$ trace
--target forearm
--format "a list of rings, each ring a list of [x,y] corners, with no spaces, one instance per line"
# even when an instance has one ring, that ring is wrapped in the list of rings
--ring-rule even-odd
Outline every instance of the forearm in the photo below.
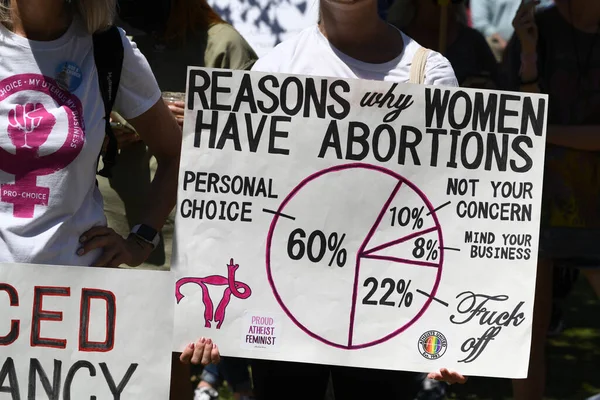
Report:
[[[600,151],[600,125],[587,125],[577,126],[555,125],[549,125],[547,131],[547,143],[568,148],[585,151]],[[520,91],[527,93],[541,93],[540,88],[537,82],[521,84]],[[536,70],[533,74],[529,71],[525,72],[527,78],[538,75]]]
[[[141,223],[148,225],[160,231],[176,204],[178,175],[179,171],[179,157],[157,158],[158,164],[157,169],[146,200]]]
[[[148,193],[140,194],[148,196],[144,200],[145,205],[139,221],[133,223],[145,224],[157,230],[161,229],[176,203],[179,162],[181,150],[182,132],[171,112],[164,101],[161,99],[145,113],[130,121],[146,144],[150,152],[157,159],[157,169]]]
[[[554,145],[584,151],[600,151],[600,125],[571,126],[557,125],[549,125],[547,132],[547,142]]]

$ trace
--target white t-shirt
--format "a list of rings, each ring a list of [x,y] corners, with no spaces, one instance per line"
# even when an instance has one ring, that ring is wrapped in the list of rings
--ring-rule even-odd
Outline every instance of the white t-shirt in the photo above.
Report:
[[[105,136],[104,107],[100,93],[93,51],[92,36],[87,33],[81,21],[75,19],[68,31],[60,39],[45,42],[32,41],[14,34],[0,24],[0,262],[12,262],[87,266],[93,264],[102,251],[98,250],[82,257],[77,255],[80,235],[94,226],[106,226],[101,195],[95,184],[97,158]],[[126,119],[133,118],[144,113],[160,99],[161,93],[146,60],[121,31],[125,51],[121,78],[115,106]]]
[[[305,29],[295,37],[281,43],[265,56],[259,59],[251,70],[255,71],[344,78],[355,78],[369,80],[387,81],[403,83],[409,81],[409,74],[415,52],[420,48],[419,44],[405,34],[401,32],[404,48],[401,54],[389,62],[378,64],[367,63],[351,58],[332,46],[316,25]],[[452,67],[448,60],[439,53],[431,51],[428,56],[424,84],[429,85],[459,86]]]

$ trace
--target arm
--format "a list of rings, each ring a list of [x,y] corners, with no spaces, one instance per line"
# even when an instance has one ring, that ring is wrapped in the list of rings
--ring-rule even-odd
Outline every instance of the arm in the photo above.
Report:
[[[146,224],[159,232],[165,222],[168,215],[175,205],[177,188],[179,160],[182,135],[177,123],[161,97],[154,105],[145,112],[129,121],[140,134],[142,139],[156,158],[158,163],[157,170],[146,199],[147,201],[140,220],[135,222]],[[80,239],[83,246],[77,253],[81,256],[94,249],[103,248],[103,253],[93,266],[106,267],[117,267],[122,264],[133,266],[138,266],[145,261],[153,250],[152,246],[132,234],[126,240],[109,227],[97,226],[84,233]]]
[[[134,127],[157,160],[157,170],[151,185],[142,219],[139,223],[143,223],[152,227],[158,231],[162,228],[169,214],[176,203],[178,174],[182,137],[181,131],[169,109],[160,98],[150,109],[138,117],[134,118],[129,121]]]
[[[145,196],[148,202],[139,221],[134,221],[135,224],[145,224],[159,231],[162,227],[169,213],[175,205],[176,197],[179,158],[182,135],[173,116],[162,100],[160,90],[148,63],[139,50],[122,33],[124,56],[120,84],[115,103],[115,107],[123,117],[132,124],[158,161],[158,167],[149,194],[139,194]],[[122,264],[137,266],[144,262],[153,250],[152,246],[134,234],[125,239],[109,227],[97,226],[85,232],[80,238],[82,246],[77,253],[83,255],[94,249],[103,249],[102,255],[95,261],[94,266],[117,267]]]
[[[540,87],[538,83],[538,31],[536,22],[532,11],[538,2],[533,2],[527,4],[523,3],[517,12],[513,21],[513,25],[515,32],[509,43],[505,52],[501,67],[502,85],[502,89],[507,90],[518,91],[530,93],[541,93]]]
[[[446,58],[439,53],[435,52],[430,52],[427,59],[424,84],[428,85],[432,85],[454,87],[458,87],[459,85],[451,64]]]

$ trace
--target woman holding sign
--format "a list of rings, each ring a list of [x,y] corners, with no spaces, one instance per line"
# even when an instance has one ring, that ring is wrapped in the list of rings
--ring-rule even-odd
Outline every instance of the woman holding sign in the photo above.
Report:
[[[552,267],[559,264],[582,268],[597,292],[600,293],[600,253],[597,248],[600,235],[600,177],[600,82],[600,2],[582,0],[556,0],[555,6],[534,15],[534,8],[540,2],[524,1],[514,20],[516,36],[509,45],[505,57],[508,89],[549,94],[549,108],[541,237],[529,379],[514,382],[514,397],[518,400],[542,400],[545,386],[545,372],[544,351],[546,331],[550,320],[552,291]]]
[[[175,203],[181,133],[175,120],[162,100],[160,91],[146,60],[122,32],[111,26],[115,12],[116,0],[2,0],[0,4],[0,119],[3,128],[0,134],[0,262],[116,267],[122,264],[137,266],[147,258],[156,244],[159,231]],[[148,198],[152,199],[129,236],[125,239],[106,226],[101,196],[95,181],[98,157],[107,131],[106,116],[111,110],[105,106],[103,94],[113,99],[125,118],[139,131],[157,158],[159,166]],[[102,74],[97,71],[111,62],[121,44],[123,49],[120,80],[115,81],[111,73]],[[117,81],[119,86],[110,91]]]
[[[320,23],[304,30],[296,37],[282,43],[254,65],[254,71],[389,81],[422,83],[432,85],[459,86],[450,63],[439,53],[426,50],[408,36],[379,18],[376,0],[322,0],[320,4]],[[253,360],[252,368],[257,400],[323,398],[331,375],[336,398],[347,400],[356,399],[413,399],[419,387],[414,374],[392,371],[349,368],[297,363]],[[199,342],[189,345],[182,354],[181,361],[196,363],[209,362],[219,354],[212,342],[203,338]],[[438,372],[430,374],[430,378],[462,383],[466,380],[462,375],[443,369]],[[295,389],[300,380],[309,392]]]

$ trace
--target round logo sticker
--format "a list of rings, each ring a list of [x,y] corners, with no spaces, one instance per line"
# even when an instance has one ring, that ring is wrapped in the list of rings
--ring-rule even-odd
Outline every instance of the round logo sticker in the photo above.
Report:
[[[66,91],[73,92],[81,85],[82,81],[82,72],[80,68],[75,63],[71,62],[63,62],[58,65],[56,72],[56,78],[57,83],[62,89]]]
[[[419,339],[418,345],[419,351],[423,357],[427,359],[434,360],[439,358],[443,356],[446,350],[447,346],[447,341],[444,335],[437,331],[428,331],[422,335]]]

